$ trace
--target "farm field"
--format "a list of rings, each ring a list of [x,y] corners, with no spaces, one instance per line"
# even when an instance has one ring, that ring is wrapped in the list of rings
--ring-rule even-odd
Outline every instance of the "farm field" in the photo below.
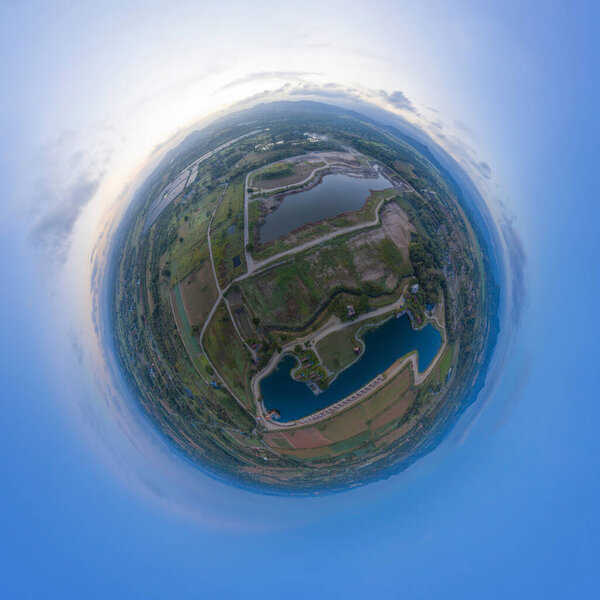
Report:
[[[162,260],[169,275],[171,286],[181,281],[205,262],[209,260],[209,254],[207,236],[208,225],[213,212],[223,192],[222,187],[214,190],[197,202],[185,207],[185,209],[180,215],[173,217],[169,226],[172,242]]]
[[[217,291],[211,266],[209,261],[204,261],[200,267],[185,277],[179,285],[179,289],[185,306],[185,309],[192,327],[200,328],[203,324],[214,304],[217,299]]]
[[[250,375],[251,363],[246,349],[240,340],[231,321],[229,314],[222,301],[210,321],[204,339],[206,351],[212,363],[219,366],[219,370],[226,382],[234,391],[249,410],[252,405],[252,394],[250,388]]]

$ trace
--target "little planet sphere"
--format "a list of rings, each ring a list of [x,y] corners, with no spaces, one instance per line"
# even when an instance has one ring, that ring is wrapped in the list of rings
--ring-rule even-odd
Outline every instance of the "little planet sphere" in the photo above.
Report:
[[[497,337],[499,289],[494,276],[491,241],[478,207],[426,145],[398,128],[348,110],[313,102],[273,102],[230,114],[189,135],[178,147],[170,151],[138,191],[119,227],[112,254],[110,308],[117,360],[134,399],[175,447],[204,470],[228,482],[268,493],[312,494],[339,491],[398,473],[437,445],[480,391]]]

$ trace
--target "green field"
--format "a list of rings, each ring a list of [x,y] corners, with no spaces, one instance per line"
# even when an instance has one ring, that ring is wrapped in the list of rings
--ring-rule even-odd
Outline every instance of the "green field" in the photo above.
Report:
[[[223,187],[214,190],[196,202],[185,207],[183,211],[173,217],[169,226],[170,238],[171,242],[165,257],[165,266],[169,273],[171,286],[179,282],[209,259],[207,236],[208,224],[219,199],[223,192]]]
[[[289,176],[294,173],[294,168],[292,164],[288,163],[277,163],[263,169],[255,176],[257,181],[264,180],[274,180]]]
[[[230,183],[215,213],[211,228],[211,244],[217,277],[222,288],[226,287],[233,279],[246,271],[245,253],[243,244],[244,236],[244,190],[242,180],[235,183]]]
[[[252,404],[252,396],[250,388],[250,376],[252,364],[247,350],[239,339],[223,301],[222,300],[211,320],[205,333],[203,343],[208,355],[220,374],[238,397],[249,409]]]
[[[361,294],[368,296],[387,296],[387,303],[393,300],[391,295],[397,287],[397,281],[394,289],[386,289],[386,281],[393,272],[381,258],[379,246],[365,245],[360,258],[370,268],[381,274],[377,280],[363,281],[364,269],[360,271],[361,266],[357,266],[355,254],[342,237],[324,245],[316,247],[294,257],[278,267],[244,280],[241,286],[245,298],[262,321],[272,326],[301,327],[305,325],[310,317],[327,303],[333,294],[345,290],[357,294],[354,303],[358,306]],[[335,307],[343,316],[346,312],[345,305]]]

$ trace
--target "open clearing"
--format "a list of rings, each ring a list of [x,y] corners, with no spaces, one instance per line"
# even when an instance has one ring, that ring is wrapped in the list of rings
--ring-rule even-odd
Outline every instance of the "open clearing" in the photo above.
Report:
[[[363,344],[356,339],[356,333],[362,324],[359,325],[343,328],[328,335],[318,342],[316,348],[320,356],[325,367],[331,371],[336,373],[351,364],[357,359],[363,348]],[[353,351],[356,346],[360,349],[358,354]]]

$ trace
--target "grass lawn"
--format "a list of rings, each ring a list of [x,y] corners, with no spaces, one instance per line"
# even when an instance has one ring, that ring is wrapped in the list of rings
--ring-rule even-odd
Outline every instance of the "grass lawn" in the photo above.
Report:
[[[244,280],[241,284],[245,298],[260,319],[275,328],[279,325],[302,327],[307,321],[332,293],[343,288],[360,292],[364,287],[355,263],[355,257],[345,240],[339,239],[311,249],[296,256],[279,266]],[[380,263],[384,281],[389,274],[386,264]],[[378,261],[378,254],[376,249],[372,249],[372,261]],[[378,282],[379,288],[384,288],[383,282]],[[367,247],[363,253],[370,252]]]
[[[330,334],[317,343],[317,350],[322,360],[325,367],[336,373],[353,362],[358,358],[353,349],[358,346],[361,354],[363,345],[356,339],[355,334],[360,325],[348,327]]]
[[[452,363],[454,347],[454,343],[451,344],[449,343],[440,358],[438,365],[440,382],[444,382]]]

